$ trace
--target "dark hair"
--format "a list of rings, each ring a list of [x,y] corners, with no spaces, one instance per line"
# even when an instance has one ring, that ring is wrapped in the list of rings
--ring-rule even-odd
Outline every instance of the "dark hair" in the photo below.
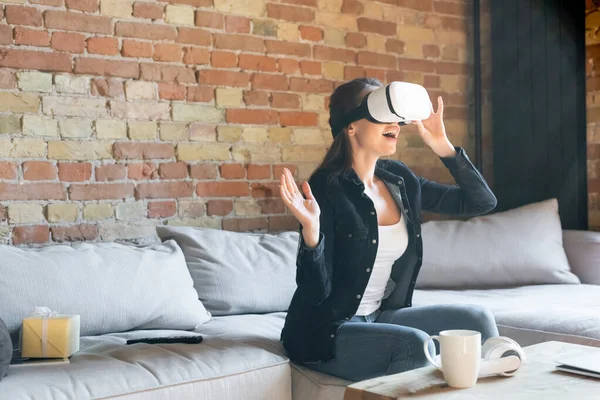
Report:
[[[329,123],[330,127],[337,126],[338,122],[350,111],[356,107],[359,106],[365,94],[365,90],[371,87],[379,87],[383,85],[378,79],[372,78],[358,78],[342,84],[335,89],[330,98],[329,110],[330,114]],[[341,132],[334,136],[333,142],[321,163],[313,173],[313,176],[320,172],[324,172],[327,176],[327,185],[333,179],[350,169],[352,164],[352,152],[348,136],[345,132]]]

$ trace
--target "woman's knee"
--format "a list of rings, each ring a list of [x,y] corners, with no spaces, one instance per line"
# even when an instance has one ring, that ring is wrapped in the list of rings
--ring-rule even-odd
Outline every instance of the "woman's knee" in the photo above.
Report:
[[[402,372],[426,366],[429,364],[424,352],[424,343],[430,335],[418,329],[408,328],[400,335],[393,338],[390,354],[390,366],[388,372],[389,374]],[[431,356],[435,357],[436,349],[432,340],[428,346],[428,350]]]
[[[456,311],[459,315],[456,317],[461,321],[461,325],[473,330],[479,331],[482,336],[482,340],[485,340],[490,337],[498,336],[498,331],[494,315],[490,310],[482,306],[476,305],[458,305]]]

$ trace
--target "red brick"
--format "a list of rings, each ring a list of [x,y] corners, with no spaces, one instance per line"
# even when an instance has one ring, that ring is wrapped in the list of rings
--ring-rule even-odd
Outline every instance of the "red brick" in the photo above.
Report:
[[[211,66],[219,68],[233,68],[237,66],[237,56],[235,53],[224,51],[211,51]]]
[[[264,198],[279,197],[279,182],[265,183],[254,183],[251,185],[252,191],[252,197],[257,198]]]
[[[14,28],[14,38],[15,44],[24,45],[28,45],[46,47],[50,46],[50,37],[47,31],[43,30],[31,29],[19,26]]]
[[[349,63],[354,63],[356,56],[356,52],[352,50],[316,45],[318,46],[314,46],[314,57],[315,59],[331,61],[339,61]]]
[[[285,59],[281,58],[277,60],[278,66],[278,71],[283,73],[286,74],[292,74],[299,70],[299,61],[294,59]]]
[[[116,160],[127,159],[158,159],[173,158],[175,154],[174,147],[172,144],[162,143],[127,143],[123,142],[114,144],[114,155]]]
[[[38,181],[49,180],[55,180],[57,177],[57,170],[56,166],[49,162],[37,161],[30,161],[22,163],[23,172],[23,176],[24,180]]]
[[[102,183],[98,184],[77,184],[69,186],[69,198],[72,200],[94,200],[117,199],[125,199],[131,197],[133,194],[134,185],[130,183]]]
[[[271,106],[274,108],[279,108],[300,109],[300,98],[298,95],[290,93],[272,93],[271,98]]]
[[[225,18],[225,28],[227,32],[232,33],[250,33],[250,19],[243,17],[239,16],[227,15]]]
[[[154,51],[153,56],[154,60],[158,61],[171,62],[181,62],[182,58],[182,46],[177,45],[173,44],[166,44],[163,43],[154,45]]]
[[[320,28],[315,27],[311,26],[300,26],[299,28],[301,36],[302,39],[310,41],[318,42],[322,40],[323,40],[323,30]]]
[[[80,13],[49,10],[44,13],[45,24],[46,28],[70,31],[78,31],[94,33],[111,34],[113,33],[113,26],[112,19],[108,17],[91,15]]]
[[[43,21],[42,20],[42,13],[38,9],[34,7],[30,7],[13,5],[5,5],[5,15],[7,23],[15,25],[41,26]]]
[[[0,179],[3,179],[14,180],[18,178],[18,166],[16,163],[10,162],[0,162]]]
[[[165,0],[169,3],[174,4],[182,4],[189,5],[195,7],[209,7],[213,6],[213,0]]]
[[[195,26],[201,26],[216,29],[223,29],[224,25],[224,19],[222,14],[218,13],[198,10],[195,16]]]
[[[301,5],[313,7],[317,7],[317,0],[281,0],[281,3],[284,3],[297,5]]]
[[[343,0],[341,11],[343,13],[351,14],[362,15],[364,11],[364,7],[362,3],[360,1],[356,0]]]
[[[64,186],[60,183],[33,183],[29,184],[15,183],[0,183],[0,200],[63,200],[66,198]]]
[[[357,66],[345,66],[344,69],[344,79],[347,80],[351,80],[353,79],[366,77],[366,73],[365,68]]]
[[[278,116],[277,112],[273,110],[251,109],[226,109],[226,119],[227,123],[252,124],[263,125],[261,124],[272,125],[277,124],[278,120]]]
[[[271,232],[298,231],[299,227],[299,224],[297,220],[294,216],[289,216],[273,216],[269,217],[268,230]]]
[[[114,98],[120,98],[124,97],[124,91],[123,82],[115,79],[95,78],[91,80],[91,89],[92,95],[96,96],[100,96]]]
[[[217,176],[217,169],[216,165],[212,164],[198,164],[194,165],[189,165],[189,174],[192,179],[209,180],[215,179]]]
[[[219,49],[238,50],[253,52],[264,53],[265,49],[265,44],[263,39],[256,37],[243,35],[229,34],[216,33],[213,34],[214,40],[214,47]]]
[[[267,218],[235,218],[233,219],[223,219],[222,224],[223,230],[229,231],[233,231],[242,232],[263,230],[267,229],[268,225]]]
[[[158,169],[160,179],[183,179],[187,177],[187,164],[184,162],[174,162],[170,163],[163,163],[159,165],[159,171]]]
[[[178,182],[165,182],[143,183],[138,184],[135,193],[136,199],[142,199],[165,198],[167,199],[192,197],[194,190],[193,183],[188,181],[180,181]]]
[[[75,60],[74,72],[78,74],[86,74],[117,77],[130,78],[139,78],[140,72],[140,68],[138,62],[108,60],[99,58],[77,57]]]
[[[365,76],[375,78],[381,81],[381,82],[385,82],[386,74],[386,70],[379,69],[373,68],[365,68]]]
[[[151,163],[139,163],[135,164],[128,164],[128,179],[139,180],[157,179],[159,178],[157,168],[155,164]]]
[[[388,70],[386,73],[386,81],[389,82],[396,81],[400,81],[404,80],[404,75],[403,71],[393,70]]]
[[[251,90],[249,91],[243,91],[243,100],[246,105],[252,105],[263,106],[269,104],[269,96],[268,92]]]
[[[454,3],[446,1],[435,1],[433,4],[434,12],[444,14],[449,14],[463,16],[471,14],[469,9],[466,3]]]
[[[211,102],[214,98],[214,88],[210,87],[202,86],[188,86],[187,89],[187,95],[186,99],[190,102]]]
[[[178,34],[176,39],[177,43],[190,44],[202,46],[211,46],[211,33],[203,29],[195,28],[191,28],[179,27],[178,30]]]
[[[198,78],[198,83],[202,84],[218,86],[241,87],[247,87],[250,82],[250,74],[242,72],[211,70],[204,69],[199,71]]]
[[[72,182],[82,182],[90,180],[91,176],[92,167],[90,163],[62,163],[62,162],[58,164],[59,174],[59,178],[61,181]]]
[[[421,11],[433,11],[432,0],[395,0],[397,6],[406,8],[410,8]]]
[[[246,176],[246,171],[244,167],[240,164],[224,164],[219,167],[221,176],[224,179],[244,179]]]
[[[69,9],[93,13],[99,11],[99,4],[98,0],[66,0],[66,7]]]
[[[115,31],[117,36],[138,38],[152,40],[165,40],[174,41],[177,35],[177,31],[175,27],[165,25],[146,23],[116,22]]]
[[[435,73],[442,75],[466,75],[469,71],[468,64],[463,63],[443,62],[435,62]]]
[[[153,47],[151,42],[146,42],[124,39],[122,43],[122,54],[124,57],[147,58],[152,57],[153,53]]]
[[[302,73],[302,74],[311,75],[321,75],[322,71],[321,70],[321,66],[322,64],[320,62],[303,60],[305,61],[300,61],[300,69]]]
[[[196,187],[196,192],[198,196],[205,197],[240,197],[247,196],[251,193],[247,182],[199,182]]]
[[[441,17],[442,23],[442,28],[448,30],[454,30],[464,32],[468,30],[469,25],[468,20],[464,18],[449,17]]]
[[[0,25],[0,44],[3,44],[7,45],[12,43],[13,39],[13,31],[11,27],[7,25]]]
[[[366,51],[359,51],[357,57],[357,65],[363,65],[374,66],[391,69],[397,67],[397,59],[395,56]]]
[[[282,41],[272,40],[265,40],[266,50],[268,54],[280,54],[291,55],[301,57],[310,57],[311,53],[311,45],[304,43],[294,43]]]
[[[6,69],[0,69],[0,88],[5,89],[11,89],[16,88],[16,80],[14,75],[10,70]]]
[[[312,22],[314,19],[314,11],[308,8],[268,3],[267,6],[267,17],[281,20],[285,20],[295,22]]]
[[[85,36],[82,34],[62,32],[52,32],[51,47],[56,50],[69,52],[74,53],[83,53],[85,48]]]
[[[423,86],[428,89],[433,88],[439,88],[441,84],[441,80],[439,76],[435,75],[425,75],[424,78],[424,82]]]
[[[276,75],[268,74],[254,73],[251,80],[253,90],[254,89],[265,89],[287,91],[289,86],[287,77],[283,75]]]
[[[12,245],[31,244],[41,244],[49,242],[49,227],[44,225],[39,225],[37,226],[18,226],[14,227],[12,234]]]
[[[102,182],[107,181],[113,181],[118,180],[125,179],[127,175],[126,166],[122,164],[110,164],[96,167],[96,181]]]
[[[401,70],[413,71],[424,72],[429,73],[434,72],[434,65],[435,65],[432,61],[428,60],[412,59],[400,58],[398,61],[398,68]]]
[[[270,165],[265,165],[249,164],[247,168],[247,177],[249,180],[270,179],[271,177]]]
[[[280,111],[280,123],[282,127],[289,126],[317,126],[318,122],[318,117],[316,113],[312,112],[284,111]]]
[[[60,7],[64,5],[64,0],[30,0],[28,1],[32,4],[46,5],[51,6]]]
[[[444,108],[444,119],[448,120],[453,119],[463,119],[465,120],[469,118],[469,111],[468,107],[448,107],[448,106]]]
[[[389,52],[399,54],[403,54],[405,50],[405,42],[400,40],[388,38],[386,42],[386,51]]]
[[[196,83],[196,78],[193,70],[187,67],[172,65],[164,65],[158,64],[142,63],[140,66],[140,79],[151,81],[162,81],[180,83]]]
[[[204,48],[190,47],[185,47],[184,49],[183,62],[186,64],[193,64],[197,65],[200,64],[210,64],[210,53],[209,49]]]
[[[5,67],[19,69],[27,69],[45,71],[52,71],[71,72],[71,55],[64,53],[60,53],[46,52],[16,49],[9,49],[5,48],[0,51],[0,67]]]
[[[244,70],[255,70],[271,72],[276,72],[277,68],[276,59],[271,57],[261,55],[245,54],[239,54],[239,67]]]
[[[143,18],[155,20],[163,18],[164,10],[165,6],[162,4],[158,4],[146,2],[135,2],[133,9],[133,16],[139,18]]]
[[[233,201],[229,200],[209,200],[207,203],[207,216],[225,216],[230,214],[233,210]]]
[[[97,225],[85,224],[80,225],[64,227],[52,227],[51,230],[53,241],[58,242],[66,242],[89,241],[94,240],[98,238],[99,231],[99,227]]]
[[[87,40],[87,47],[88,53],[93,54],[111,55],[115,55],[119,54],[119,43],[117,38],[107,37],[92,37]]]
[[[285,205],[281,199],[260,199],[256,202],[261,208],[261,214],[281,214],[285,213]]]
[[[333,89],[333,82],[322,79],[314,79],[300,78],[290,77],[290,91],[295,92],[320,93],[331,93]]]
[[[367,32],[380,34],[386,36],[395,36],[397,31],[397,26],[395,22],[384,21],[361,17],[357,19],[358,29],[361,32]]]
[[[590,160],[596,159],[600,158],[600,144],[588,144],[587,147],[587,158]]]
[[[289,164],[281,164],[277,165],[273,165],[273,175],[274,179],[280,179],[280,177],[283,172],[284,168],[286,168],[291,171],[292,176],[296,176],[297,171],[297,167],[295,165]]]
[[[346,45],[350,47],[358,48],[362,48],[366,46],[367,45],[367,41],[366,36],[360,33],[350,32],[349,31],[346,35],[345,40]]]
[[[184,100],[186,96],[186,86],[178,84],[170,83],[164,83],[160,82],[158,86],[159,96],[160,99],[171,100]]]
[[[156,201],[148,203],[148,218],[164,218],[171,217],[175,215],[177,206],[175,200],[171,200],[167,201]]]

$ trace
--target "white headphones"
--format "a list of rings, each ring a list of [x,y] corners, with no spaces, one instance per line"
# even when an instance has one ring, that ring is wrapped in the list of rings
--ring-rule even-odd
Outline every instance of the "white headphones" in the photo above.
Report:
[[[481,350],[482,358],[479,375],[481,377],[491,375],[510,376],[514,375],[519,368],[526,362],[526,355],[518,343],[512,339],[501,336],[487,339],[484,343]]]

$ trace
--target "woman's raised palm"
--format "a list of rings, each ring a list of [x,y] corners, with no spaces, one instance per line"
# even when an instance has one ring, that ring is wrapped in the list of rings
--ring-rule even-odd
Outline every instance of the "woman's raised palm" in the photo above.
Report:
[[[285,204],[303,227],[304,228],[318,228],[320,213],[320,208],[312,193],[308,182],[303,182],[302,189],[306,197],[305,199],[297,186],[291,172],[285,167],[280,179],[280,195]]]

